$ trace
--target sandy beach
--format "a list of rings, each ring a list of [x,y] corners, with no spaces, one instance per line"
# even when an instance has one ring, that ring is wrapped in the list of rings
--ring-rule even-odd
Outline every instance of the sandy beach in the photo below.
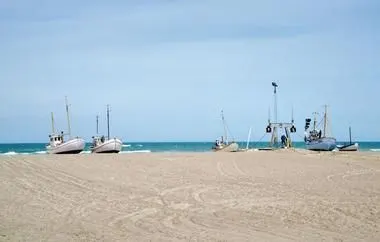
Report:
[[[238,153],[167,153],[100,155],[50,155],[0,156],[0,241],[282,241],[380,241],[380,155],[368,153],[314,153],[303,151],[285,151],[265,152]]]

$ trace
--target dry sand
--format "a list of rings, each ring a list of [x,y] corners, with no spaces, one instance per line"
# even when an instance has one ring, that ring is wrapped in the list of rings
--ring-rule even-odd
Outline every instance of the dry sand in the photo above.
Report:
[[[295,151],[279,152],[262,152],[230,153],[158,154],[80,155],[0,156],[0,241],[180,241],[322,241],[380,241],[380,156],[368,154],[314,153]]]

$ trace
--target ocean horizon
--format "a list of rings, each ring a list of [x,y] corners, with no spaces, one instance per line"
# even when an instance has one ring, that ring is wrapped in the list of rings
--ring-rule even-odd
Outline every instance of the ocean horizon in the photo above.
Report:
[[[210,152],[214,142],[124,142],[121,154],[122,153],[140,153],[163,152]],[[21,155],[42,154],[46,154],[46,143],[2,143],[0,146],[0,155]],[[359,151],[380,152],[380,142],[366,141],[357,141],[354,143],[359,143]],[[251,149],[268,147],[269,142],[265,141],[255,142],[251,141],[248,146]],[[301,149],[305,149],[305,143],[301,141],[293,141],[293,147]],[[86,143],[86,147],[82,153],[90,153],[90,149],[91,143]],[[238,142],[240,148],[246,148],[247,146],[247,141],[242,141]],[[338,142],[336,143],[343,144],[347,142]]]

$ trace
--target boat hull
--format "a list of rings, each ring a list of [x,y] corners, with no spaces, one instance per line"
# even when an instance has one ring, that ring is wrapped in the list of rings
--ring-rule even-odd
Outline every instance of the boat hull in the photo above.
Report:
[[[47,146],[47,153],[52,154],[77,154],[83,151],[85,147],[85,142],[83,139],[79,138],[74,138],[56,146]]]
[[[237,152],[239,149],[239,145],[237,143],[233,142],[227,145],[222,145],[217,147],[213,147],[213,150],[217,152]]]
[[[316,151],[330,151],[334,150],[337,146],[336,145],[336,139],[334,138],[325,137],[317,140],[310,141],[306,141],[306,149]]]
[[[343,145],[339,145],[336,147],[340,150],[338,151],[358,151],[359,147],[359,144],[357,143],[353,143],[355,144]]]
[[[104,143],[100,144],[95,147],[91,148],[91,152],[94,153],[118,153],[121,151],[122,147],[122,141],[118,139],[114,138],[106,141]]]

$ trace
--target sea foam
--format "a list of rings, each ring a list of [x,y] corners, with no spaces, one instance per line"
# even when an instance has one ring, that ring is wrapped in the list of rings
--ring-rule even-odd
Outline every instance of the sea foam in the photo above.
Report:
[[[8,151],[10,152],[3,153],[0,155],[18,155],[19,153],[12,151]]]
[[[122,154],[131,153],[151,153],[151,150],[133,150],[131,151],[123,151],[119,152]]]
[[[84,151],[80,152],[80,154],[90,154],[92,152],[90,151]]]
[[[45,151],[38,151],[34,152],[34,154],[47,154],[47,152]]]

